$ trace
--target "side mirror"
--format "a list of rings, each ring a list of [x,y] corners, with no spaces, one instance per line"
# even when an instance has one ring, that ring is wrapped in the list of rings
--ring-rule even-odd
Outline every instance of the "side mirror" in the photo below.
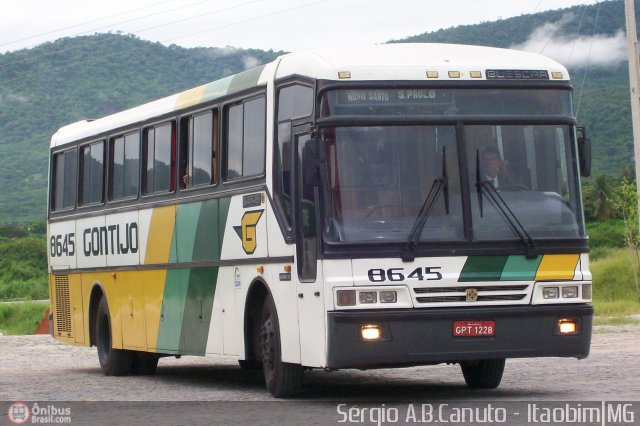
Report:
[[[586,129],[583,127],[577,127],[577,140],[578,156],[580,172],[580,175],[584,177],[589,177],[591,174],[591,143],[590,139],[586,137]]]
[[[321,182],[320,175],[320,169],[319,144],[317,139],[311,138],[305,142],[302,151],[302,169],[303,185],[310,187],[319,186]]]

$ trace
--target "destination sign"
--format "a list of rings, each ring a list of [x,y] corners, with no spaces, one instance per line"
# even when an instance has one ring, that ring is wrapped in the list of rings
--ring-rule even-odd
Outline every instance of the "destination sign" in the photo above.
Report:
[[[427,102],[452,102],[452,96],[451,91],[446,90],[424,89],[392,89],[378,90],[373,89],[369,90],[342,90],[337,92],[337,103],[342,105],[357,104],[387,104],[400,103]]]

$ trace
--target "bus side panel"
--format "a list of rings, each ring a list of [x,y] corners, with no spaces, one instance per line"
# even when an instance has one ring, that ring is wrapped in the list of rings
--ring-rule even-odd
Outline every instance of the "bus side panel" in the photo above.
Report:
[[[140,278],[144,285],[144,307],[147,347],[149,351],[154,351],[158,350],[157,343],[163,305],[163,296],[167,274],[167,270],[156,270],[144,272],[140,274]]]
[[[92,288],[96,285],[100,286],[104,292],[108,305],[111,323],[112,339],[112,346],[116,349],[123,349],[123,342],[122,325],[121,320],[124,309],[119,287],[117,283],[116,274],[109,272],[90,272],[86,273],[78,274],[82,283],[82,292],[85,297],[86,312],[84,314],[85,321],[88,321],[89,300]]]

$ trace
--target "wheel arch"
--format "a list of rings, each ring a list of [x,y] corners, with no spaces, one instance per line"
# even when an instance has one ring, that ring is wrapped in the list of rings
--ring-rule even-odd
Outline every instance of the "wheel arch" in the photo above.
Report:
[[[256,278],[251,283],[245,300],[244,309],[243,331],[244,339],[244,360],[254,360],[258,359],[258,334],[260,317],[264,303],[267,297],[271,293],[265,281],[260,278]]]
[[[107,295],[104,288],[100,282],[93,283],[89,300],[89,309],[88,311],[90,346],[96,346],[96,338],[95,333],[97,313],[99,304],[101,299]]]

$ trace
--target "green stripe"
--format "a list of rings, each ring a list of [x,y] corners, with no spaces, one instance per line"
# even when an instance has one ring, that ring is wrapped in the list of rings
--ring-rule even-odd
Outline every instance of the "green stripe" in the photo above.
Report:
[[[157,349],[162,352],[198,355],[204,355],[206,348],[218,275],[219,267],[172,269],[167,271],[161,319],[159,324]],[[222,243],[231,197],[221,198],[179,205],[176,214],[176,223],[172,240],[169,263],[183,262],[214,261],[220,260]]]
[[[222,239],[219,231],[220,229],[218,225],[219,219],[219,199],[213,199],[199,203],[201,206],[200,215],[197,221],[197,230],[193,244],[193,261],[216,260],[220,260],[220,243]]]
[[[203,268],[201,269],[192,269],[190,273],[188,291],[185,305],[184,316],[181,333],[182,337],[181,353],[193,355],[204,355],[206,348],[211,320],[212,310],[217,279],[218,273],[218,268]]]
[[[488,281],[498,281],[501,277],[503,269],[509,256],[471,256],[468,257],[460,275],[459,282]]]
[[[178,262],[188,262],[193,261],[194,247],[194,243],[197,231],[197,225],[199,221],[202,203],[200,202],[179,205],[177,211],[176,225],[177,247],[177,252]]]
[[[167,271],[167,275],[163,299],[162,309],[159,327],[157,345],[158,350],[172,353],[176,353],[180,351],[180,344],[184,310],[191,269],[173,269]]]
[[[528,259],[524,256],[509,256],[509,257],[504,267],[500,280],[503,281],[529,281],[534,280],[538,267],[542,259],[542,256],[538,256],[533,259]]]
[[[256,68],[248,70],[244,72],[234,75],[228,89],[230,93],[237,92],[256,86],[264,68],[265,68],[265,64]]]

